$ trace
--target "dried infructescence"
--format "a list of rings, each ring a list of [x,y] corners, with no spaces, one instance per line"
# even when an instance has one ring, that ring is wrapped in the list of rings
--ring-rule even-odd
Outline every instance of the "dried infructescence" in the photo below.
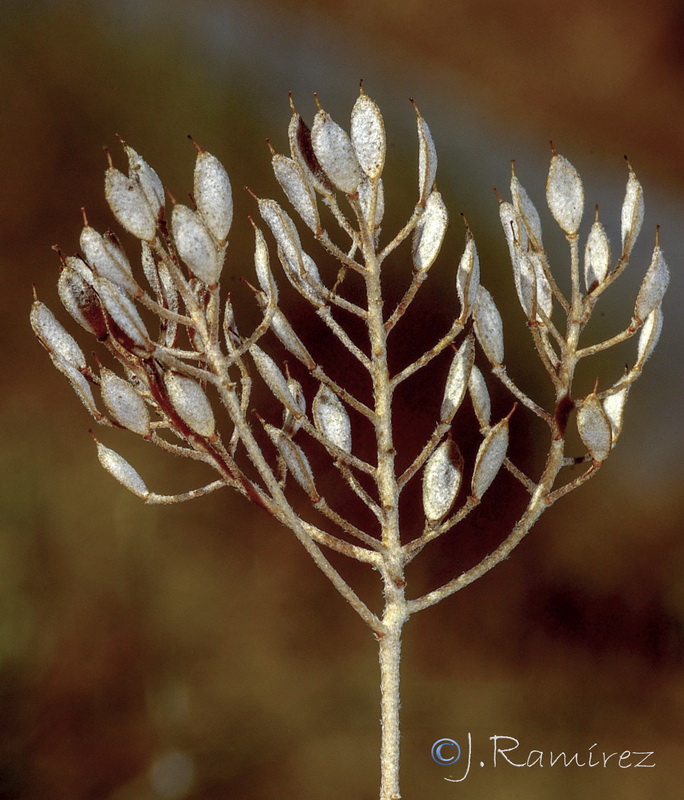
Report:
[[[461,313],[425,353],[395,372],[390,369],[391,334],[408,310],[440,252],[448,226],[448,212],[436,187],[437,155],[428,126],[416,107],[419,147],[418,201],[408,222],[391,238],[383,238],[385,138],[384,121],[377,106],[362,90],[353,108],[349,135],[320,107],[310,131],[293,106],[289,130],[290,156],[271,153],[274,174],[316,248],[337,265],[331,276],[304,247],[296,223],[276,200],[255,198],[260,216],[272,235],[281,271],[341,347],[313,355],[282,303],[266,237],[255,223],[255,298],[262,312],[261,322],[247,337],[239,333],[230,297],[220,296],[220,281],[233,215],[232,189],[227,173],[217,158],[198,147],[191,207],[174,202],[169,215],[162,183],[152,168],[127,144],[128,175],[109,165],[105,180],[106,197],[119,224],[141,242],[141,271],[134,268],[114,234],[94,231],[84,216],[79,255],[62,258],[59,297],[75,321],[98,340],[119,372],[99,364],[91,368],[77,342],[38,299],[31,310],[32,329],[97,423],[128,429],[165,451],[204,462],[219,474],[213,482],[184,494],[169,496],[152,493],[136,470],[109,447],[97,442],[99,461],[124,486],[148,503],[174,503],[230,485],[292,530],[321,569],[369,627],[379,642],[382,699],[381,800],[399,799],[399,671],[402,627],[408,618],[471,583],[508,556],[548,506],[595,475],[619,438],[627,395],[656,344],[662,327],[661,305],[670,276],[657,240],[628,325],[609,339],[590,345],[580,341],[598,300],[626,268],[644,217],[643,191],[630,165],[622,212],[620,253],[615,260],[597,211],[581,254],[579,231],[584,213],[584,187],[576,169],[553,149],[546,190],[547,205],[569,244],[570,296],[565,296],[554,278],[543,243],[540,216],[513,169],[510,202],[500,200],[499,211],[513,269],[514,284],[536,349],[554,391],[553,407],[543,408],[514,382],[506,370],[503,322],[492,295],[481,283],[478,252],[469,227],[454,282]],[[502,468],[508,471],[530,495],[516,523],[494,552],[432,592],[411,599],[404,568],[428,544],[451,529],[480,504]],[[393,427],[393,406],[398,388],[439,356],[452,356],[434,400],[439,407],[432,432],[416,453],[401,453],[404,469],[396,467],[403,442]],[[614,383],[576,398],[573,385],[577,363],[637,335],[636,362]],[[511,417],[516,407],[539,418],[548,427],[548,454],[539,475],[528,476],[508,458]],[[328,548],[373,567],[382,578],[384,611],[378,616],[361,600],[324,554]],[[409,238],[413,267],[402,299],[386,313],[381,270],[384,261]],[[364,531],[345,516],[346,504],[322,493],[321,452],[373,520]],[[423,529],[404,529],[399,511],[399,496],[412,480],[422,479]],[[343,351],[369,380],[371,403],[334,378],[332,366]],[[475,457],[467,464],[459,448],[461,409],[468,394],[481,436]],[[262,380],[280,408],[281,421],[256,413],[252,401],[253,381]],[[511,393],[511,411],[493,421],[488,384],[497,379]],[[373,458],[354,451],[359,427],[374,431]],[[573,424],[587,452],[567,454],[566,431]],[[282,366],[272,357],[272,333],[292,358]],[[316,511],[315,524],[294,500],[303,490]],[[353,281],[362,287],[363,303],[346,289]],[[564,468],[580,465],[578,476],[562,477]],[[155,318],[156,335],[145,321]],[[359,323],[367,334],[359,344]]]

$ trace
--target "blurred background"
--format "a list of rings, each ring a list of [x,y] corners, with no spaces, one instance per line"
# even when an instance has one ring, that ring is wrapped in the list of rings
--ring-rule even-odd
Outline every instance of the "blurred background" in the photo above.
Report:
[[[412,96],[432,128],[440,159],[438,183],[453,218],[449,237],[424,293],[421,337],[445,328],[455,310],[454,271],[464,242],[458,212],[466,212],[481,255],[483,280],[504,309],[510,370],[532,392],[544,393],[514,294],[492,186],[507,194],[510,159],[542,213],[549,138],[583,175],[588,208],[596,201],[613,244],[618,240],[627,153],[646,191],[646,221],[631,267],[605,301],[597,331],[610,335],[626,323],[652,247],[655,224],[673,274],[661,344],[632,392],[620,445],[594,481],[557,504],[507,562],[468,589],[411,620],[406,629],[403,675],[403,796],[409,798],[635,798],[679,796],[684,775],[684,590],[681,267],[684,257],[684,5],[663,0],[555,3],[534,0],[252,1],[106,0],[4,0],[0,5],[0,143],[3,156],[0,222],[2,290],[2,448],[0,556],[0,798],[11,800],[287,798],[340,800],[377,798],[379,726],[376,643],[290,535],[229,491],[171,508],[146,507],[100,470],[87,430],[93,423],[29,331],[31,288],[74,330],[58,307],[56,243],[68,254],[78,249],[82,205],[98,230],[113,224],[102,195],[105,144],[123,166],[115,134],[123,136],[153,165],[174,195],[182,199],[191,186],[194,152],[187,133],[222,160],[231,174],[237,205],[225,282],[239,295],[237,276],[252,273],[249,186],[260,195],[279,196],[268,166],[267,136],[281,152],[287,149],[288,90],[305,118],[312,119],[314,90],[335,119],[345,124],[360,80],[384,111],[388,135],[386,232],[401,225],[414,207],[417,152]],[[432,551],[414,577],[416,588],[447,579],[504,536],[510,490],[504,477],[491,488],[491,512]],[[492,767],[490,735],[515,736],[521,744],[513,759],[524,762],[528,751],[654,751],[654,769]],[[100,438],[130,459],[155,491],[185,491],[206,477],[124,434],[101,429]],[[464,773],[434,764],[429,749],[438,737],[464,741],[470,730],[474,744],[472,774],[460,785],[443,780]],[[398,426],[433,411],[439,399],[428,384],[406,400]],[[633,345],[592,365],[606,387],[634,357]],[[375,576],[349,568],[345,574],[377,607],[380,597]],[[535,438],[517,454],[526,464],[534,461]],[[553,221],[543,213],[547,242],[553,242]],[[558,236],[556,271],[566,256]],[[495,396],[500,414],[511,404]]]

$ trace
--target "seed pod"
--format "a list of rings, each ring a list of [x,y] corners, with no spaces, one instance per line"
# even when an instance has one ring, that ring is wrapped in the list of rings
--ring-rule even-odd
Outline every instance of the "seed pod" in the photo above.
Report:
[[[468,334],[454,356],[446,381],[445,390],[440,412],[440,422],[449,424],[460,407],[466,391],[475,354],[473,334]]]
[[[307,226],[315,233],[319,231],[321,226],[313,188],[305,178],[299,166],[295,160],[275,153],[272,158],[272,166],[275,176],[292,205]]]
[[[480,269],[479,258],[473,237],[469,228],[466,232],[466,246],[458,267],[456,279],[457,291],[462,310],[468,313],[476,303],[480,285]]]
[[[663,323],[663,314],[661,308],[655,308],[647,317],[641,329],[638,342],[638,351],[636,368],[642,369],[646,361],[653,351],[660,337]]]
[[[362,178],[362,172],[351,141],[347,134],[322,108],[316,114],[311,132],[311,142],[317,158],[324,171],[336,188],[348,195],[354,195]]]
[[[50,356],[53,364],[69,381],[73,389],[89,412],[96,420],[101,421],[103,416],[97,409],[90,385],[82,373],[74,366],[52,352]]]
[[[448,214],[440,193],[436,191],[432,191],[427,199],[424,211],[414,230],[412,251],[414,268],[418,272],[425,272],[430,268],[436,259],[444,240],[448,224]]]
[[[652,255],[652,260],[639,290],[635,306],[634,315],[635,319],[640,322],[646,319],[649,314],[659,307],[669,284],[670,276],[669,269],[664,259],[660,248],[657,244]]]
[[[80,237],[80,246],[89,265],[100,275],[130,294],[134,294],[139,291],[139,287],[134,278],[130,264],[121,247],[110,238],[105,237],[89,226],[85,226],[82,230]]]
[[[293,107],[293,111],[288,129],[288,133],[292,158],[299,163],[303,173],[319,194],[329,197],[333,195],[333,188],[328,177],[324,172],[314,152],[311,140],[311,133],[308,127]]]
[[[376,237],[379,233],[384,214],[384,190],[382,178],[378,178],[376,182],[365,178],[359,185],[358,190],[358,199],[362,214],[368,225]],[[375,210],[374,219],[372,225],[370,224],[371,206],[372,197],[375,191]]]
[[[437,168],[437,154],[430,130],[415,104],[414,109],[416,114],[419,143],[419,205],[425,205],[428,195],[432,191],[435,180]]]
[[[173,208],[171,221],[173,236],[180,257],[187,265],[195,276],[207,286],[215,286],[219,281],[223,264],[223,259],[209,231],[200,216],[185,205],[177,204]]]
[[[521,224],[520,219],[512,204],[505,202],[500,202],[499,207],[499,214],[503,230],[508,244],[511,261],[514,265],[518,251],[527,251],[529,240],[525,227]]]
[[[352,448],[351,425],[348,413],[340,400],[329,388],[321,384],[312,404],[312,411],[315,425],[321,434],[331,443],[345,452],[350,453]]]
[[[591,292],[596,287],[603,283],[609,272],[611,263],[610,243],[603,225],[598,221],[598,209],[595,219],[587,239],[585,253],[584,273],[587,292]]]
[[[199,150],[194,171],[194,199],[198,210],[207,228],[214,238],[221,246],[225,244],[231,227],[233,216],[233,205],[232,190],[228,174],[218,158],[205,151]]]
[[[528,258],[534,270],[536,286],[536,306],[538,311],[542,311],[545,316],[550,317],[553,310],[553,296],[550,284],[544,269],[543,255],[534,251],[528,251]],[[542,321],[541,315],[537,313],[537,320]]]
[[[286,379],[273,359],[256,345],[252,345],[249,351],[260,374],[264,381],[275,396],[297,419],[301,416],[301,412],[295,399],[292,395],[288,386]]]
[[[546,195],[549,208],[557,223],[566,234],[570,236],[576,235],[581,221],[584,205],[584,197],[582,181],[576,169],[567,159],[553,151],[546,187]]]
[[[300,412],[301,417],[297,418],[287,409],[284,409],[283,416],[283,430],[288,436],[292,436],[301,428],[301,420],[306,414],[306,401],[301,384],[288,373],[287,376],[287,384],[291,394],[295,401]]]
[[[593,461],[599,463],[606,459],[612,447],[612,426],[600,400],[594,391],[584,398],[577,411],[577,426],[580,437]]]
[[[41,302],[36,300],[32,305],[30,316],[30,321],[35,334],[49,353],[54,354],[77,369],[86,369],[85,357],[77,342],[58,321],[49,309]]]
[[[468,384],[468,389],[475,414],[480,425],[481,429],[488,429],[490,425],[491,409],[491,402],[489,392],[486,383],[482,374],[477,366],[473,363]]]
[[[463,471],[463,461],[459,449],[451,439],[447,439],[436,449],[427,462],[423,474],[423,506],[426,519],[431,523],[437,523],[445,517],[452,507],[460,489]]]
[[[285,316],[280,309],[276,309],[273,315],[271,323],[271,328],[284,347],[309,369],[314,369],[316,365],[314,360],[301,340],[294,330]]]
[[[120,224],[131,234],[140,239],[151,241],[156,238],[156,214],[153,210],[140,184],[111,166],[105,173],[105,197],[112,211]]]
[[[145,500],[150,494],[143,480],[136,470],[121,456],[114,451],[98,442],[96,442],[97,452],[98,458],[102,466],[118,481],[126,488],[135,495]]]
[[[146,351],[151,352],[153,347],[143,321],[138,312],[133,301],[118,287],[103,277],[98,276],[94,277],[94,287],[101,302],[107,313],[119,329],[134,344]]]
[[[384,122],[378,106],[362,90],[352,110],[351,119],[351,140],[357,158],[361,168],[372,181],[379,178],[383,169],[386,153],[386,143]]]
[[[129,168],[129,177],[137,180],[147,200],[154,215],[158,219],[161,217],[164,206],[165,195],[162,183],[154,169],[153,170],[135,150],[126,144],[123,145],[128,158]]]
[[[99,299],[93,288],[83,278],[69,263],[74,257],[66,258],[66,263],[60,274],[58,282],[58,292],[63,305],[70,315],[87,331],[101,340],[108,334],[106,322]]]
[[[198,382],[193,379],[175,372],[168,371],[164,376],[164,382],[170,402],[178,415],[195,433],[207,438],[213,437],[215,433],[215,421],[213,411],[209,400],[203,389]]]
[[[629,386],[624,387],[613,393],[606,396],[603,401],[603,409],[610,423],[612,438],[611,446],[614,446],[622,430],[625,406],[627,401]]]
[[[629,163],[627,161],[629,170],[626,192],[621,212],[621,234],[623,258],[628,258],[641,229],[644,217],[644,202],[643,189]]]
[[[267,302],[277,305],[278,297],[278,290],[271,270],[268,249],[264,235],[255,225],[255,251],[254,260],[257,279],[265,295]]]
[[[267,199],[259,199],[258,203],[260,214],[269,227],[284,258],[290,272],[297,274],[302,270],[302,246],[296,227],[290,217],[275,201]]]
[[[102,368],[100,372],[100,390],[104,404],[111,415],[118,423],[135,433],[146,437],[150,431],[150,415],[146,404],[138,393],[129,382],[107,369]]]
[[[502,420],[489,430],[478,450],[471,482],[471,492],[475,498],[480,499],[489,487],[498,473],[506,457],[509,438],[509,416]]]
[[[524,226],[530,241],[534,249],[538,251],[543,251],[541,221],[538,213],[528,194],[517,178],[514,168],[514,162],[512,162],[511,192],[515,211]]]
[[[282,431],[267,423],[263,423],[267,433],[280,452],[291,474],[307,493],[314,504],[321,499],[316,489],[313,473],[309,462],[301,447],[294,443],[291,438]]]
[[[488,359],[494,364],[498,365],[503,363],[504,353],[503,325],[501,316],[491,295],[482,285],[477,295],[477,301],[473,311],[474,326],[475,334]]]
[[[516,257],[513,263],[514,276],[514,280],[520,304],[528,320],[532,320],[536,316],[537,292],[537,278],[535,270],[529,254],[518,249],[516,253]]]

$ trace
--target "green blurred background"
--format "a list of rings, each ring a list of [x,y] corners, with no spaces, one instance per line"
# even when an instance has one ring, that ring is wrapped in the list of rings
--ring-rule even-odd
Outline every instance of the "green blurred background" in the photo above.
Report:
[[[148,159],[177,198],[189,191],[194,157],[186,133],[223,160],[235,186],[236,216],[225,281],[238,293],[237,276],[251,272],[253,202],[239,187],[275,195],[264,138],[286,150],[287,90],[311,119],[315,90],[338,122],[347,120],[360,78],[384,111],[388,130],[388,230],[411,212],[416,159],[415,122],[407,97],[414,96],[431,126],[440,157],[439,185],[455,222],[426,293],[426,312],[438,331],[453,311],[453,273],[463,242],[457,211],[466,211],[482,256],[483,280],[503,304],[513,297],[492,186],[506,190],[512,156],[521,179],[541,208],[550,138],[584,176],[587,202],[599,201],[612,242],[617,242],[627,153],[645,188],[647,220],[633,264],[605,310],[606,332],[625,322],[649,256],[655,223],[673,273],[662,343],[631,395],[620,446],[594,481],[553,508],[508,562],[462,593],[413,619],[406,630],[403,682],[403,795],[410,798],[679,798],[684,777],[684,537],[682,533],[682,259],[684,255],[684,6],[664,0],[554,4],[538,0],[251,1],[2,2],[0,6],[0,74],[2,334],[2,511],[0,535],[0,798],[145,800],[283,797],[368,800],[377,795],[379,722],[375,642],[289,534],[228,491],[173,508],[147,508],[100,470],[87,431],[92,422],[30,333],[31,283],[56,312],[57,259],[49,248],[77,249],[82,204],[95,228],[112,224],[102,196],[103,144],[118,155],[115,134],[120,134]],[[489,735],[518,737],[523,755],[532,750],[655,751],[655,769],[491,767]],[[131,459],[154,491],[181,491],[200,484],[202,476],[125,435],[102,431],[101,438]],[[472,731],[477,762],[463,784],[443,780],[463,773],[433,764],[429,747],[442,736],[464,741]],[[427,558],[416,584],[447,578],[459,568],[459,532]],[[492,513],[465,535],[495,542],[508,490],[492,487]],[[513,305],[506,313],[508,353],[523,347],[524,323]],[[378,603],[376,578],[351,568],[349,578]],[[602,361],[600,375],[618,375],[633,349]],[[523,354],[510,369],[532,388],[538,379]],[[401,419],[424,411],[420,391]]]

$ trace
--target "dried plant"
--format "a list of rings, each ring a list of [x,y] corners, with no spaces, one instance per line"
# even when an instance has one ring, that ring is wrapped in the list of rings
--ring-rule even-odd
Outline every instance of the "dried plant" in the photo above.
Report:
[[[67,312],[107,350],[114,368],[89,366],[78,344],[41,301],[35,300],[30,318],[36,335],[98,424],[129,429],[166,452],[204,462],[219,475],[212,483],[176,496],[153,494],[135,469],[112,449],[97,441],[99,462],[128,489],[147,503],[173,503],[200,496],[226,485],[235,489],[291,529],[318,566],[371,630],[379,645],[382,731],[380,799],[397,800],[399,791],[399,683],[402,628],[409,617],[467,586],[507,557],[548,507],[595,475],[620,436],[626,399],[659,337],[669,272],[657,241],[628,325],[615,336],[592,345],[580,341],[598,301],[625,269],[643,221],[643,190],[630,166],[622,211],[619,255],[615,261],[597,211],[581,256],[579,231],[584,209],[583,184],[575,168],[553,149],[546,189],[547,206],[569,243],[569,297],[555,280],[543,245],[540,216],[513,170],[510,202],[499,200],[500,217],[510,252],[515,287],[537,353],[554,391],[551,408],[543,408],[516,384],[505,368],[503,322],[492,296],[481,283],[478,253],[469,227],[455,278],[461,313],[426,352],[395,371],[390,368],[391,341],[436,260],[447,230],[448,214],[435,182],[438,158],[428,126],[415,106],[419,144],[418,199],[409,221],[382,245],[385,132],[380,110],[362,89],[352,111],[349,135],[320,106],[310,130],[293,107],[289,130],[290,157],[271,152],[274,174],[316,248],[336,263],[335,275],[322,275],[289,214],[275,200],[254,198],[274,241],[281,271],[342,349],[313,355],[281,305],[266,237],[254,222],[256,288],[252,287],[262,320],[248,336],[239,334],[230,297],[221,297],[219,285],[233,213],[231,184],[219,159],[198,147],[191,207],[173,201],[168,217],[163,186],[154,170],[127,144],[128,176],[109,163],[105,179],[106,198],[119,224],[141,242],[145,289],[115,234],[94,231],[85,217],[78,256],[63,257],[58,290]],[[502,467],[526,490],[526,506],[501,544],[478,563],[422,597],[408,597],[404,570],[426,545],[447,533],[478,507]],[[431,434],[416,453],[401,452],[392,412],[397,390],[441,354],[451,359],[445,381],[435,389],[439,412]],[[635,363],[614,384],[575,398],[572,385],[578,363],[639,333]],[[539,475],[528,476],[508,458],[509,423],[515,407],[540,419],[548,430],[548,454]],[[383,613],[375,614],[333,566],[327,550],[368,565],[381,575],[384,598]],[[402,299],[386,314],[381,271],[384,262],[410,239],[412,267]],[[456,415],[463,406],[472,406],[479,428],[480,443],[474,460],[461,457]],[[412,481],[422,480],[422,526],[406,531],[399,514],[399,496]],[[335,374],[340,355],[351,358],[372,387],[366,400]],[[492,421],[488,385],[496,378],[512,396],[510,414]],[[275,419],[270,406],[259,416],[252,404],[254,380],[265,382],[283,419]],[[586,452],[579,457],[567,454],[566,432],[572,421]],[[349,492],[369,518],[362,528],[349,518]],[[331,471],[343,480],[328,498],[318,487]],[[274,361],[274,336],[291,356],[292,368]],[[372,458],[358,446],[358,431],[373,431]],[[227,431],[217,428],[214,412],[220,409],[233,426]],[[487,376],[475,364],[477,344],[483,353]],[[156,334],[143,319],[156,318]],[[580,472],[564,478],[570,465]]]

